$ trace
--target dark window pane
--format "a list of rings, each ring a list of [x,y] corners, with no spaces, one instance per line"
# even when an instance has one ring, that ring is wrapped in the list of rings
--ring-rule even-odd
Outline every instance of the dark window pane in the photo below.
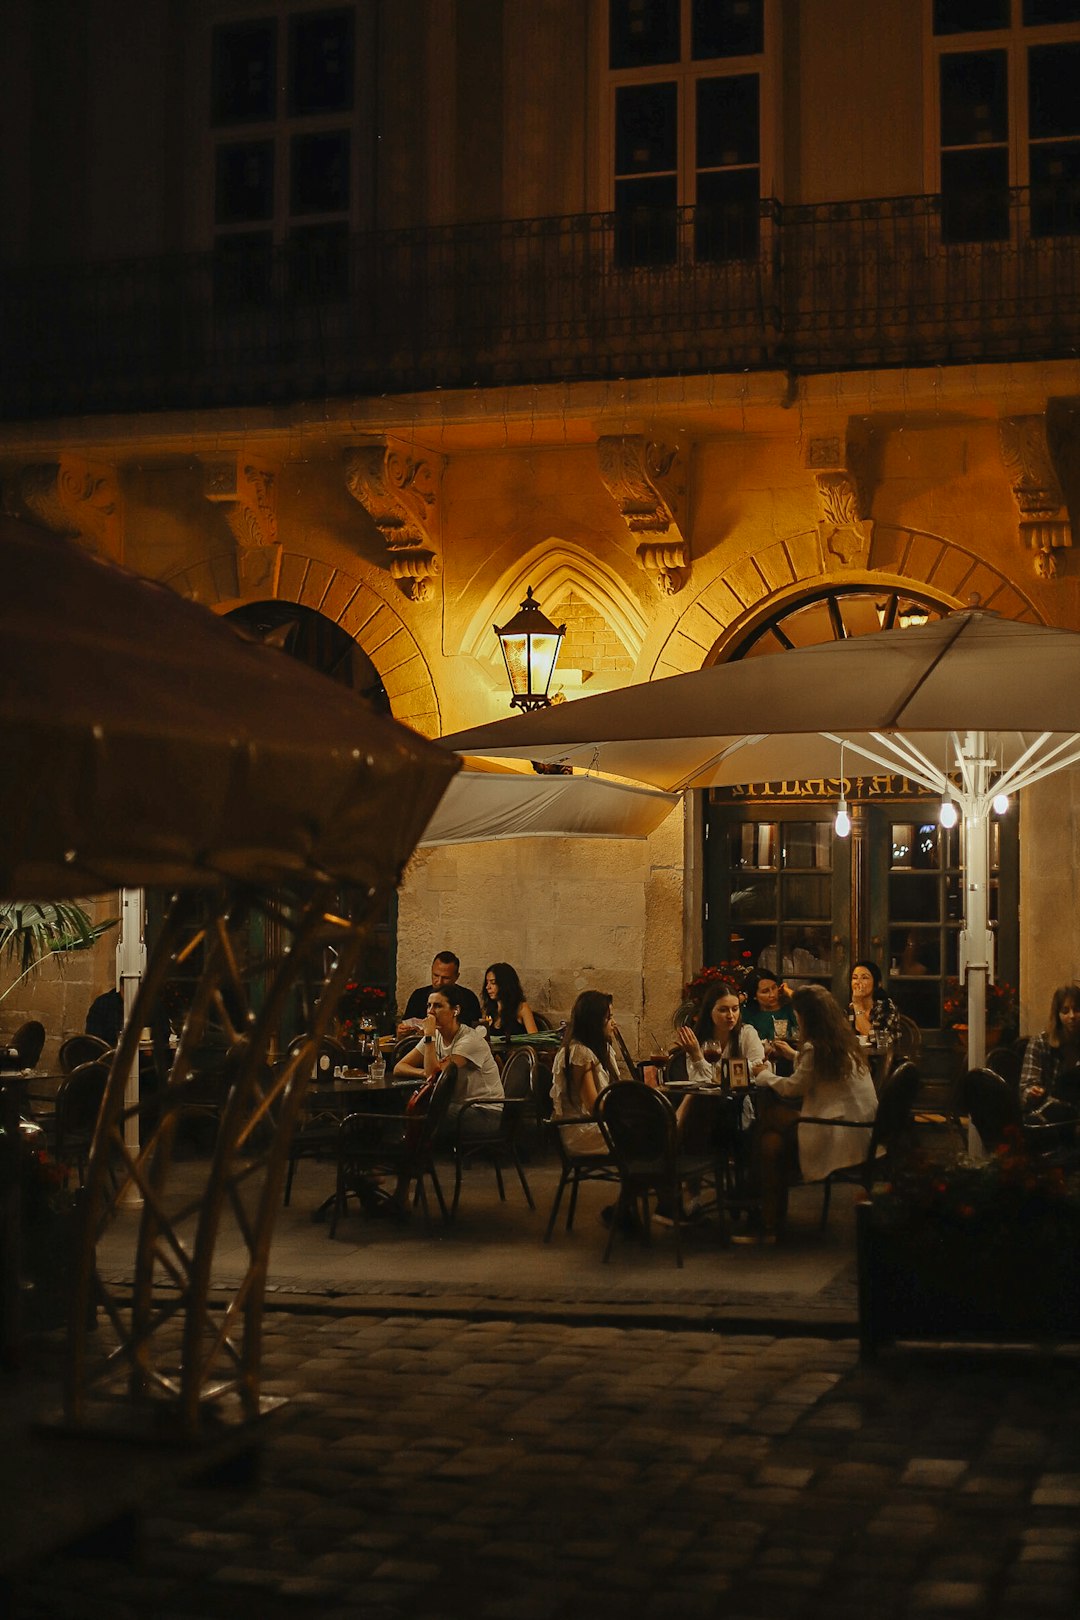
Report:
[[[940,928],[901,928],[890,929],[890,983],[898,977],[920,977],[941,972]]]
[[[967,146],[1005,141],[1008,136],[1006,58],[1004,51],[946,54],[940,60],[941,136],[943,146]]]
[[[1030,155],[1031,213],[1031,231],[1034,236],[1080,235],[1080,142],[1043,145],[1031,148]]]
[[[828,927],[809,929],[798,927],[783,927],[781,934],[782,970],[785,976],[797,979],[817,978],[825,981],[831,976],[832,956],[831,936]]]
[[[624,266],[654,266],[672,263],[676,257],[677,231],[676,179],[672,176],[617,182],[615,193],[616,218],[615,227],[615,249],[617,264]]]
[[[754,169],[699,174],[697,185],[697,203],[694,222],[695,255],[698,259],[715,261],[749,259],[757,256],[760,228],[759,169]]]
[[[351,9],[294,17],[290,23],[290,112],[300,115],[349,110],[353,105],[354,21]]]
[[[947,243],[1005,240],[1009,234],[1009,201],[1006,151],[1000,150],[944,153],[942,157],[942,238]]]
[[[830,870],[832,855],[832,821],[785,823],[782,829],[782,864],[786,870]]]
[[[679,61],[680,54],[679,0],[609,0],[609,62],[611,68],[618,69]]]
[[[212,42],[212,120],[215,125],[265,120],[275,115],[275,92],[276,24],[270,20],[219,27],[214,30]]]
[[[979,31],[1007,27],[1009,22],[1009,0],[934,0],[933,19],[934,34],[942,35]]]
[[[273,247],[271,234],[260,232],[219,238],[214,247],[214,288],[216,301],[219,305],[233,307],[267,303],[271,295],[273,266]]]
[[[775,876],[760,875],[746,880],[737,880],[733,887],[731,897],[731,915],[741,923],[748,920],[759,920],[775,918],[777,905],[777,880]]]
[[[348,226],[344,223],[302,227],[292,231],[289,238],[289,283],[291,292],[298,296],[317,299],[336,299],[346,297],[348,289]]]
[[[274,174],[274,148],[271,140],[218,147],[216,157],[215,219],[218,224],[234,224],[271,219],[273,212]]]
[[[630,86],[618,89],[616,97],[616,175],[627,175],[673,171],[677,160],[677,91],[673,81],[654,85]]]
[[[937,922],[940,912],[940,886],[936,876],[893,872],[889,879],[889,907],[891,917],[898,921],[927,922]]]
[[[831,909],[831,876],[786,875],[783,882],[783,915],[793,920],[818,920],[829,917]]]
[[[1023,21],[1025,25],[1030,26],[1071,22],[1080,20],[1080,0],[1023,0]]]
[[[295,136],[291,143],[291,213],[299,214],[347,212],[349,199],[349,176],[350,138],[347,130]]]
[[[702,80],[697,87],[697,143],[696,168],[700,169],[755,164],[759,161],[759,79],[757,74]]]
[[[1033,48],[1028,53],[1029,113],[1029,130],[1032,140],[1080,134],[1080,44],[1073,43]]]
[[[731,837],[730,864],[732,869],[775,869],[778,863],[778,824],[774,822],[748,822],[739,824],[733,829]]]
[[[695,60],[762,53],[764,46],[764,0],[693,0],[692,15],[692,55]]]
[[[911,1018],[920,1028],[933,1029],[940,1027],[941,1018],[940,1011],[941,994],[940,983],[934,979],[920,982],[912,981],[890,982],[890,993],[902,1013]]]

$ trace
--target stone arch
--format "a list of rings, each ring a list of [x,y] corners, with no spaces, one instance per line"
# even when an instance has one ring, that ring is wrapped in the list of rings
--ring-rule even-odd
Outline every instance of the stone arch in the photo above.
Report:
[[[650,622],[624,582],[614,572],[598,563],[594,556],[581,547],[555,536],[538,543],[514,562],[512,572],[507,572],[489,588],[466,624],[458,650],[487,664],[498,657],[491,626],[503,622],[517,612],[529,585],[547,616],[556,618],[559,603],[571,590],[610,625],[636,666]]]
[[[431,670],[413,635],[395,608],[368,580],[304,554],[285,551],[282,556],[276,599],[299,603],[324,614],[349,634],[371,660],[387,693],[393,716],[424,735],[435,737],[442,733],[441,714]],[[206,558],[169,576],[164,582],[180,594],[224,613],[249,599],[236,596],[235,553],[230,551]]]
[[[1042,623],[1045,617],[1013,580],[972,551],[938,535],[876,523],[864,567],[837,567],[835,556],[824,549],[819,528],[798,532],[754,553],[736,559],[702,588],[662,645],[647,678],[688,672],[722,659],[733,641],[744,637],[760,619],[789,603],[793,605],[811,590],[837,584],[906,589],[935,597],[947,608],[965,606],[975,594],[981,605],[1011,618]]]

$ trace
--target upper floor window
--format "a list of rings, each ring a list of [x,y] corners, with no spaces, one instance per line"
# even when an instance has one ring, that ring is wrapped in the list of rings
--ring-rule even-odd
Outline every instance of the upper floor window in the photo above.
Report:
[[[932,36],[936,78],[943,238],[950,242],[1006,240],[1013,232],[1011,187],[1030,187],[1025,229],[1033,236],[1044,237],[1080,233],[1080,0],[931,0]]]
[[[762,155],[762,80],[766,55],[766,0],[609,0],[607,38],[611,133],[611,184],[616,223],[616,258],[624,265],[662,265],[676,261],[682,244],[702,259],[736,260],[755,257],[758,248]]]
[[[332,295],[345,292],[349,233],[356,220],[356,18],[353,6],[298,7],[269,0],[264,17],[219,23],[210,35],[210,113],[214,158],[213,224],[218,295],[234,301],[259,300],[270,292],[275,246],[286,245],[289,292]]]

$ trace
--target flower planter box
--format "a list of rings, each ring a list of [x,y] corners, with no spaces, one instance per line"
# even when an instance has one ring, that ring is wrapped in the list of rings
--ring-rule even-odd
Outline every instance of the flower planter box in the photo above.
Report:
[[[1024,1343],[1080,1339],[1080,1210],[1056,1208],[1012,1226],[990,1213],[959,1222],[913,1212],[910,1218],[883,1220],[870,1202],[857,1210],[857,1241],[860,1349],[863,1358],[871,1358],[879,1347],[903,1340]]]

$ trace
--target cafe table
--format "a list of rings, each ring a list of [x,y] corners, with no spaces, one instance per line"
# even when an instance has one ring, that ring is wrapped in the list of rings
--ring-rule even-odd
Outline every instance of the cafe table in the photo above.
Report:
[[[341,1078],[330,1083],[312,1082],[304,1098],[307,1123],[312,1124],[320,1120],[332,1120],[338,1123],[354,1112],[375,1113],[389,1115],[403,1113],[408,1100],[423,1083],[423,1075],[407,1078],[388,1075],[379,1080],[371,1079],[361,1071],[344,1071]],[[324,1199],[313,1213],[312,1221],[322,1221],[333,1206],[335,1198],[333,1193]]]

